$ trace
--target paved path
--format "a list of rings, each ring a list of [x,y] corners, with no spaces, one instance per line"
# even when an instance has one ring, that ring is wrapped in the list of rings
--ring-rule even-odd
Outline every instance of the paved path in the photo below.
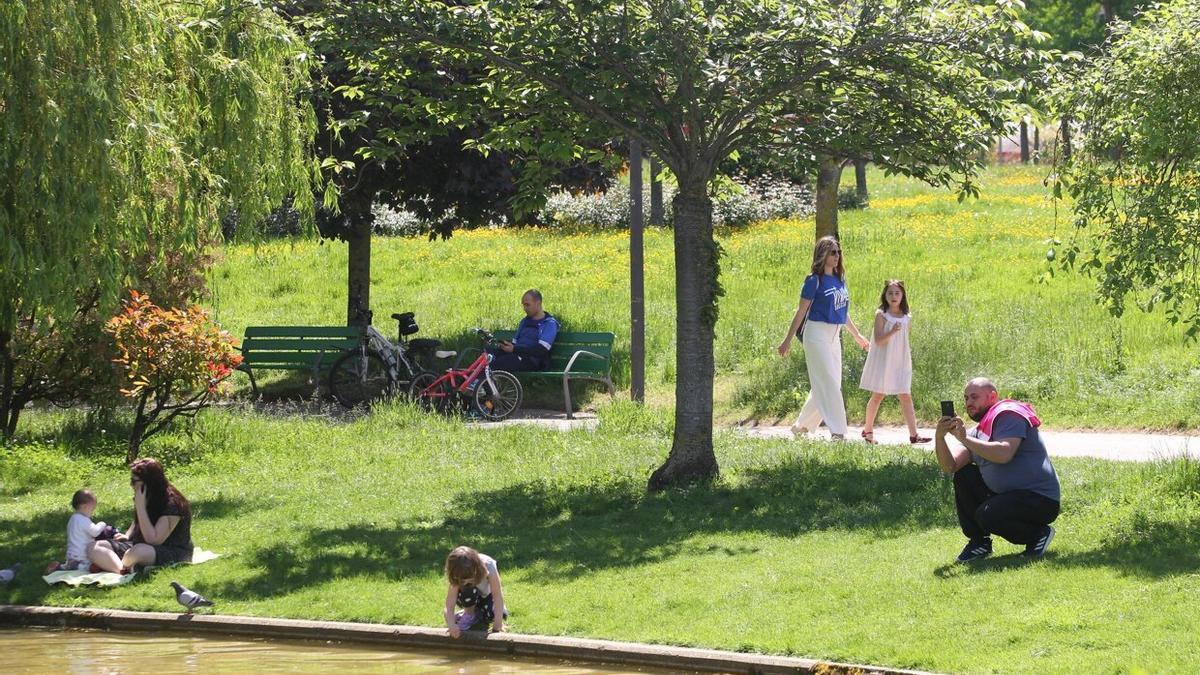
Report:
[[[1051,456],[1080,456],[1123,461],[1147,461],[1184,455],[1200,459],[1200,436],[1193,436],[1129,432],[1078,432],[1054,431],[1048,428],[1040,434]],[[751,437],[770,438],[792,438],[792,433],[787,426],[758,426],[754,427],[740,427],[736,430]],[[874,432],[875,439],[882,444],[908,444],[908,430],[902,427],[877,427]],[[860,435],[861,427],[851,427],[846,438],[863,443]],[[931,428],[920,428],[920,435],[930,437],[934,436]],[[826,431],[810,434],[810,438],[829,438]],[[933,450],[933,442],[921,446]]]
[[[1186,455],[1200,460],[1200,436],[1176,435],[1156,433],[1121,432],[1057,431],[1046,429],[1041,436],[1052,456],[1080,456],[1122,461],[1145,461]],[[562,431],[581,428],[594,429],[599,421],[593,413],[576,413],[575,419],[568,420],[563,412],[547,410],[523,410],[518,417],[498,424],[481,425],[491,427],[531,424]],[[792,438],[792,433],[787,426],[735,426],[727,429],[753,438]],[[900,427],[876,427],[875,439],[884,444],[908,444],[907,429]],[[861,442],[861,427],[851,427],[847,436],[852,442]],[[809,435],[813,439],[828,439],[828,433],[823,430]],[[933,437],[933,429],[921,428],[921,435]],[[922,446],[932,451],[932,442]]]

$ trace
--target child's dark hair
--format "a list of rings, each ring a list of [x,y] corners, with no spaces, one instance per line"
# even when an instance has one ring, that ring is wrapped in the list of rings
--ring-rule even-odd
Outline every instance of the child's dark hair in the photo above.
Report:
[[[454,586],[462,586],[466,584],[477,585],[487,576],[487,572],[479,553],[472,548],[465,546],[459,546],[451,551],[446,559],[444,567],[448,582]]]
[[[893,279],[885,282],[880,298],[880,309],[887,313],[889,308],[889,304],[886,297],[888,289],[892,286],[896,286],[901,290],[902,294],[900,305],[901,310],[905,315],[909,314],[909,308],[907,294],[903,281],[897,279]]]
[[[96,499],[94,493],[86,489],[80,489],[74,493],[71,502],[72,509],[78,510],[82,505],[90,503],[95,503]]]

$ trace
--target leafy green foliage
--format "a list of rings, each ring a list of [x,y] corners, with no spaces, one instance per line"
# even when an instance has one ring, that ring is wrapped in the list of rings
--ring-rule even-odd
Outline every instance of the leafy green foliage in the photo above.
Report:
[[[1100,48],[1108,37],[1108,23],[1116,18],[1131,20],[1138,8],[1151,3],[1142,0],[1025,0],[1026,11],[1023,16],[1030,26],[1049,35],[1049,46],[1063,52],[1077,51],[1090,53]]]
[[[1200,179],[1200,49],[1200,4],[1179,1],[1155,7],[1142,15],[1136,24],[1117,23],[1111,48],[1065,80],[1059,92],[1061,111],[1080,121],[1076,151],[1062,167],[1058,192],[1072,196],[1076,234],[1058,258],[1064,266],[1081,270],[1098,278],[1098,295],[1114,314],[1121,315],[1129,301],[1146,311],[1162,303],[1170,320],[1186,325],[1189,339],[1200,337]]]
[[[589,136],[585,124],[572,127],[580,144],[562,145],[571,139],[569,132],[537,129],[528,120],[512,119],[509,123],[526,125],[530,140],[501,147],[480,142],[484,131],[511,112],[488,88],[489,68],[477,59],[463,58],[435,65],[415,44],[398,43],[363,31],[362,16],[337,3],[297,0],[281,3],[318,57],[322,72],[311,97],[319,115],[318,154],[321,168],[330,179],[325,206],[368,209],[373,202],[413,213],[426,224],[430,236],[449,236],[456,226],[528,221],[539,209],[550,187],[596,190],[607,186],[617,158],[608,151],[608,137]],[[350,222],[331,214],[319,220],[322,236],[341,239],[355,236]]]
[[[855,210],[867,208],[869,205],[869,199],[864,199],[854,187],[846,187],[839,190],[838,195],[838,208],[841,210]]]
[[[0,313],[0,334],[11,330],[20,317],[71,313],[75,294],[97,286],[104,310],[112,310],[132,262],[156,240],[169,250],[196,251],[214,239],[218,212],[232,202],[251,223],[263,216],[285,196],[294,193],[302,208],[311,202],[306,144],[315,124],[310,108],[295,98],[308,78],[307,52],[282,19],[250,0],[203,0],[183,3],[142,0],[5,0],[0,5],[0,35],[5,46],[0,65]]]

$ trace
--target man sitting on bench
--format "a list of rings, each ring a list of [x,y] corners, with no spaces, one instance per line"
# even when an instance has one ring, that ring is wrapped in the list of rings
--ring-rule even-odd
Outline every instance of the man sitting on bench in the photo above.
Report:
[[[525,292],[522,298],[522,305],[526,315],[518,325],[513,342],[503,341],[496,347],[489,347],[487,351],[493,355],[491,368],[512,372],[544,370],[550,363],[550,352],[559,329],[559,325],[557,319],[542,309],[542,294],[538,290],[532,289]]]

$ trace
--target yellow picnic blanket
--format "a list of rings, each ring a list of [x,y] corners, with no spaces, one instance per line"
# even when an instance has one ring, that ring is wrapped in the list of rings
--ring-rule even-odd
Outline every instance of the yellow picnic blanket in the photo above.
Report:
[[[61,570],[42,577],[45,582],[50,585],[61,583],[73,586],[89,585],[108,586],[116,586],[131,582],[138,574],[132,573],[124,575],[110,572],[101,572],[91,573],[85,570]],[[191,563],[176,563],[179,564],[200,564],[218,558],[220,554],[198,548],[194,549]],[[155,569],[157,566],[146,567],[145,570]]]

